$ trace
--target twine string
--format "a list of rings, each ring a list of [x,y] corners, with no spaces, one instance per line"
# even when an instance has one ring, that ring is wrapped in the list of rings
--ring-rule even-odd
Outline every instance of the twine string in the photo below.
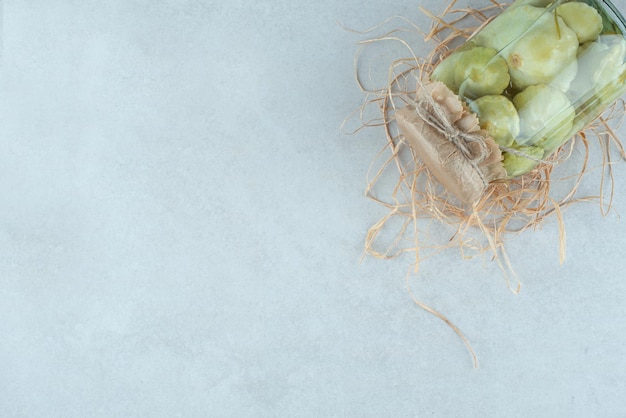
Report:
[[[426,98],[415,101],[415,110],[419,117],[429,126],[441,134],[449,141],[457,147],[463,156],[471,165],[478,174],[485,185],[490,184],[478,166],[489,157],[490,151],[485,142],[484,137],[476,133],[469,133],[462,130],[457,127],[451,122],[442,105],[438,104],[430,95],[426,95]],[[478,144],[477,151],[470,150],[470,144]]]

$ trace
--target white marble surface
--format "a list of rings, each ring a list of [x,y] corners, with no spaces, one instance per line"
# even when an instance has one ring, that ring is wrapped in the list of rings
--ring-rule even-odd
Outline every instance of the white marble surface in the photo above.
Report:
[[[524,285],[519,296],[509,292],[496,265],[486,260],[461,261],[453,250],[428,261],[411,284],[420,298],[445,314],[465,332],[481,360],[476,371],[463,344],[445,324],[414,306],[404,286],[407,260],[359,262],[366,230],[383,212],[363,195],[366,170],[382,139],[374,130],[349,138],[338,131],[339,124],[362,100],[351,74],[356,41],[363,38],[345,31],[338,22],[354,28],[365,28],[395,14],[426,24],[417,6],[441,9],[439,1],[325,1],[106,0],[4,1],[0,134],[0,416],[5,417],[449,417],[626,417],[626,281],[626,229],[618,214],[626,212],[626,163],[616,166],[615,211],[603,218],[597,204],[581,204],[565,210],[568,250],[566,265],[559,266],[555,219],[539,230],[521,235],[509,246]],[[584,187],[596,190],[595,180]]]

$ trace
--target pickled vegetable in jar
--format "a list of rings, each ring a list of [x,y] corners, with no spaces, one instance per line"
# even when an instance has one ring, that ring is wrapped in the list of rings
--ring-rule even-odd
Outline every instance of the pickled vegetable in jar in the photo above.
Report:
[[[626,31],[623,18],[611,2],[599,0],[571,1],[519,0],[488,24],[468,42],[471,46],[454,52],[435,69],[431,78],[442,82],[462,98],[478,115],[481,124],[502,147],[505,167],[509,176],[521,175],[533,168],[538,160],[545,159],[603,111],[606,106],[623,94],[626,89]],[[522,151],[514,154],[517,158],[506,158],[513,150]],[[541,158],[524,158],[524,154],[536,156],[541,154]],[[450,82],[452,70],[455,82]]]
[[[436,66],[430,76],[431,81],[443,83],[469,111],[476,114],[481,131],[498,145],[505,172],[503,178],[512,178],[529,172],[539,163],[545,160],[578,132],[595,119],[612,103],[626,91],[626,28],[624,19],[613,4],[607,0],[573,0],[569,1],[517,0],[507,9]],[[405,114],[400,113],[397,119],[401,131],[412,146],[415,142]],[[462,201],[476,200],[476,192],[466,196],[455,193]],[[463,174],[454,181],[468,181]],[[439,167],[432,171],[441,173],[443,168]],[[449,178],[442,182],[448,188]]]

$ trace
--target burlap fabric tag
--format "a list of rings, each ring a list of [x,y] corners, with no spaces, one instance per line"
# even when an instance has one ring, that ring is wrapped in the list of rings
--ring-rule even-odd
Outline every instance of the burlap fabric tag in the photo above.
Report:
[[[450,89],[440,82],[431,82],[423,84],[418,83],[415,103],[396,111],[396,119],[400,131],[410,146],[442,185],[463,203],[474,204],[484,193],[491,182],[506,177],[506,173],[502,165],[502,155],[497,145],[485,130],[480,129],[478,117],[471,112]]]

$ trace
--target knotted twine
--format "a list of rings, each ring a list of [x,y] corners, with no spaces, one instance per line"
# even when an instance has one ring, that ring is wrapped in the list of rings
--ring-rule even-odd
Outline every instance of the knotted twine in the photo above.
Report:
[[[478,166],[487,159],[491,152],[485,142],[485,137],[477,133],[469,133],[462,130],[455,126],[442,106],[433,99],[428,93],[422,99],[415,101],[415,110],[419,117],[428,125],[456,146],[464,157],[470,164],[478,174],[484,185],[486,186],[490,183]],[[476,144],[476,151],[470,148],[472,144]]]
[[[485,142],[485,137],[477,133],[468,133],[457,127],[450,119],[443,106],[438,103],[428,94],[421,99],[414,102],[415,111],[426,124],[441,134],[458,148],[462,155],[467,160],[477,173],[485,186],[489,184],[488,180],[479,168],[480,164],[486,160],[490,155],[490,151]],[[500,150],[540,163],[554,165],[554,162],[536,158],[514,148],[499,146]],[[470,144],[476,144],[478,149],[474,150],[470,149]]]

